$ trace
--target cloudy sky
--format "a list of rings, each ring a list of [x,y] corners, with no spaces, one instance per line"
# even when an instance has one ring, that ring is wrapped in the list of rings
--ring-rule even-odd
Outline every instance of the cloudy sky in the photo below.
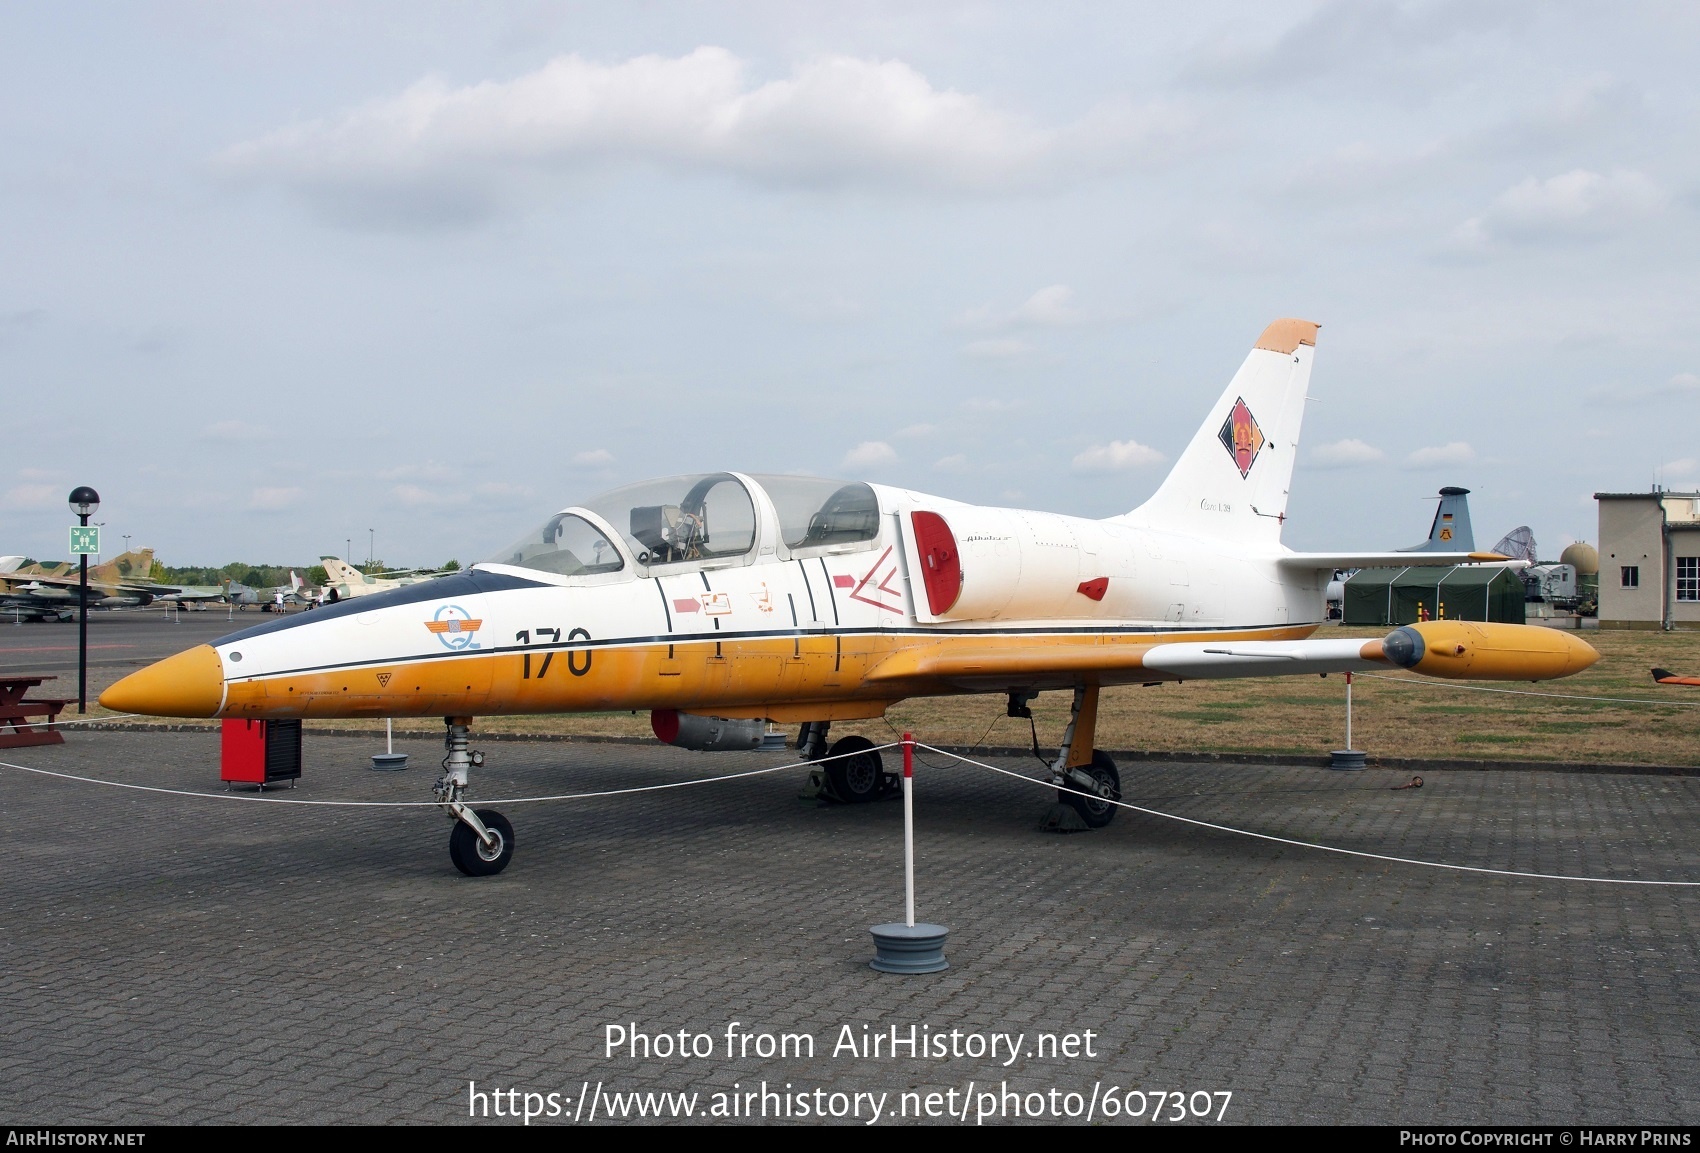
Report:
[[[109,541],[153,545],[166,563],[295,562],[345,550],[406,564],[481,557],[564,503],[644,476],[722,468],[866,477],[969,500],[1106,516],[1148,496],[1269,319],[1297,315],[1323,324],[1286,540],[1296,548],[1403,546],[1423,537],[1440,484],[1469,486],[1479,545],[1527,522],[1548,552],[1597,532],[1592,491],[1700,484],[1700,8],[1685,4],[1491,3],[907,4],[12,4],[0,9],[0,553],[63,556],[69,488],[96,485]]]

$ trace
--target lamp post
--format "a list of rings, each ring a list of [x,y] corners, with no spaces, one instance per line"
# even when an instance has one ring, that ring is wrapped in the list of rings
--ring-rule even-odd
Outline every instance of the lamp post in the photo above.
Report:
[[[375,554],[375,530],[369,527],[369,553],[368,557],[367,572],[371,571]]]
[[[87,648],[88,572],[88,552],[83,550],[79,557],[79,677],[78,713],[86,713]],[[100,497],[97,492],[89,486],[80,486],[72,491],[68,499],[71,511],[79,517],[80,526],[87,528],[91,515],[98,510]]]

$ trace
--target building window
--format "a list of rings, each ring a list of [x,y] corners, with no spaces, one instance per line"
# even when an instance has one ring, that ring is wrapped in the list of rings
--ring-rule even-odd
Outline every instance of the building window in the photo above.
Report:
[[[1638,588],[1639,581],[1638,576],[1638,566],[1621,566],[1621,587],[1628,589]]]
[[[1677,581],[1676,600],[1681,601],[1700,601],[1700,557],[1678,557],[1676,561]]]

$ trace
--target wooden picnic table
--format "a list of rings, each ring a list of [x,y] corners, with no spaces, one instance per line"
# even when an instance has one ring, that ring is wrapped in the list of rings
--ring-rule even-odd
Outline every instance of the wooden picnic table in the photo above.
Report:
[[[27,693],[47,680],[58,679],[54,676],[0,677],[0,748],[5,748],[63,743],[63,736],[54,722],[65,705],[75,699],[48,698],[26,699]]]

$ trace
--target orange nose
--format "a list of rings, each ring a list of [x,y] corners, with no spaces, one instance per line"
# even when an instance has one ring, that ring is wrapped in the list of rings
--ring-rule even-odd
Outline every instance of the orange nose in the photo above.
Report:
[[[220,660],[211,645],[201,645],[155,663],[116,682],[100,695],[99,701],[102,706],[115,711],[174,717],[211,717],[217,715],[224,700],[224,680]]]

